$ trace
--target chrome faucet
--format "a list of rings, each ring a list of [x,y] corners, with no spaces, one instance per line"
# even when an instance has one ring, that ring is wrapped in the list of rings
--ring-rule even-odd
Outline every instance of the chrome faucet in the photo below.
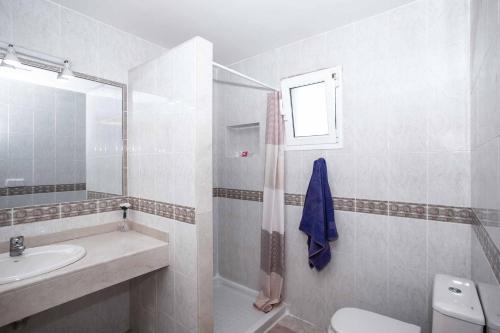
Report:
[[[25,249],[24,242],[24,237],[22,236],[18,236],[10,238],[10,257],[14,257],[22,255]]]

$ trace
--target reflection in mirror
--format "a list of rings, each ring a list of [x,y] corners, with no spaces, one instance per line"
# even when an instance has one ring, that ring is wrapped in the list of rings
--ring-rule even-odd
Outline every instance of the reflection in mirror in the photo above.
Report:
[[[0,208],[6,208],[74,201],[122,195],[122,88],[75,77],[70,80],[57,80],[57,73],[24,65],[22,69],[15,69],[0,66]]]

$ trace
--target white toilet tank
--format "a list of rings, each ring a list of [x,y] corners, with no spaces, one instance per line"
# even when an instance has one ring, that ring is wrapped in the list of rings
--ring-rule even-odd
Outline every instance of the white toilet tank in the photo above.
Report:
[[[433,296],[432,304],[433,308],[432,329],[432,333],[482,333],[485,324],[485,320],[475,285],[471,280],[455,277],[447,275],[437,274],[434,279]]]
[[[486,322],[486,333],[500,333],[500,286],[496,285],[478,283],[478,289]]]

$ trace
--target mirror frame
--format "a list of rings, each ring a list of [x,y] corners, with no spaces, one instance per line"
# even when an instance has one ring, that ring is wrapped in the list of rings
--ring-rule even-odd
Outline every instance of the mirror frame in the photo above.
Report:
[[[123,197],[127,197],[128,193],[127,176],[127,155],[128,151],[127,146],[127,107],[128,103],[127,96],[127,86],[126,84],[102,78],[95,76],[73,71],[74,77],[113,86],[121,89],[122,93],[122,194],[110,197],[97,198],[87,199],[79,201],[72,201],[73,203],[98,201],[98,200],[118,198]],[[56,73],[61,73],[62,69],[61,65],[57,65],[40,61],[28,59],[20,56],[19,59],[22,65],[49,71]],[[10,209],[15,210],[22,207],[41,206],[48,206],[66,203],[67,202],[56,202],[58,203],[11,207],[2,209]]]

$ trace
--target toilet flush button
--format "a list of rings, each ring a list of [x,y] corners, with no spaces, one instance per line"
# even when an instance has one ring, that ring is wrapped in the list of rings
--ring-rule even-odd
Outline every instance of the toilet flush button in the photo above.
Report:
[[[462,293],[461,289],[453,287],[449,287],[448,290],[453,293],[456,294],[460,294]]]

